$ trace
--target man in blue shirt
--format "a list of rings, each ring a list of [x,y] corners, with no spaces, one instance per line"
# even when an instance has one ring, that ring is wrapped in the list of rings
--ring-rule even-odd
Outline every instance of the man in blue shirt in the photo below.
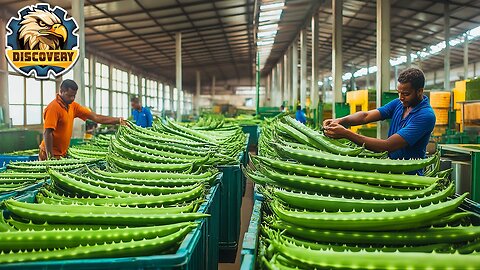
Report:
[[[379,108],[366,112],[360,112],[337,119],[329,119],[324,121],[324,131],[327,136],[334,138],[346,138],[354,142],[359,145],[365,145],[366,148],[378,152],[385,151],[389,151],[389,157],[393,159],[400,159],[425,158],[427,145],[436,120],[432,107],[430,106],[428,97],[423,95],[425,81],[425,77],[422,71],[416,68],[410,68],[403,71],[399,76],[397,90],[400,97]],[[388,135],[388,139],[385,140],[367,137],[353,132],[346,127],[374,122],[387,119],[391,119]]]
[[[301,106],[299,104],[297,107],[296,115],[295,119],[303,124],[307,123],[306,122],[306,118],[305,113],[301,110]]]
[[[140,126],[144,128],[149,127],[151,127],[153,122],[153,118],[151,113],[149,109],[144,107],[141,105],[139,100],[137,97],[133,97],[132,99],[131,97],[132,115],[134,120],[136,124],[136,125]]]

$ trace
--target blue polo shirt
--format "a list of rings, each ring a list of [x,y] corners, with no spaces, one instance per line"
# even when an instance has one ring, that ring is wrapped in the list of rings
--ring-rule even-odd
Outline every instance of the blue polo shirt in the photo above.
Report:
[[[144,107],[141,107],[143,108],[139,111],[134,109],[132,111],[132,115],[134,120],[136,124],[137,125],[145,128],[146,127],[151,127],[153,122],[153,118],[151,113],[150,110]]]
[[[301,122],[303,124],[307,123],[306,122],[306,118],[305,113],[301,110],[297,110],[296,113],[296,117],[295,117],[297,121]]]
[[[382,120],[391,119],[388,135],[389,137],[395,134],[399,135],[409,144],[406,147],[393,152],[389,153],[389,157],[393,159],[399,159],[426,158],[426,147],[429,141],[430,136],[435,126],[436,118],[433,110],[429,103],[428,97],[424,96],[422,101],[412,109],[410,113],[403,119],[402,119],[404,108],[401,102],[398,98],[390,102],[382,107],[378,108],[381,114]],[[417,173],[423,174],[423,170]]]

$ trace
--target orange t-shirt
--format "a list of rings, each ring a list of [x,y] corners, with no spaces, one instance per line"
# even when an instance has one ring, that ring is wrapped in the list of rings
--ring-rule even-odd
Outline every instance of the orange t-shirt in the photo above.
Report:
[[[68,108],[58,93],[56,99],[51,102],[44,110],[44,129],[50,128],[53,129],[53,156],[66,156],[73,130],[74,118],[79,118],[85,121],[87,119],[92,115],[91,111],[87,108],[73,101]],[[39,148],[45,148],[45,143],[43,140]]]

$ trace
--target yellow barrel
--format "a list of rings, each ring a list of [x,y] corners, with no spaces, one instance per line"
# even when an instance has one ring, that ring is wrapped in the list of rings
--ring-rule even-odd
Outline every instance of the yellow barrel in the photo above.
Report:
[[[433,108],[449,108],[450,106],[450,100],[451,92],[441,91],[433,91],[435,92],[430,92],[430,103]]]
[[[436,125],[447,125],[448,123],[448,108],[433,108],[436,118]]]

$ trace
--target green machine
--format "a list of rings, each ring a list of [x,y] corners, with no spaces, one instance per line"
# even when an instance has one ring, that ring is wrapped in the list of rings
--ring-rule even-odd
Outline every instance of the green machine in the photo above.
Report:
[[[5,153],[22,150],[33,149],[38,148],[41,141],[41,133],[37,131],[17,128],[13,128],[11,129],[4,129],[0,130],[0,141],[2,142],[0,145],[0,153]]]
[[[453,167],[452,177],[456,185],[457,193],[469,192],[473,201],[480,202],[480,144],[439,144],[439,149],[441,156],[452,161],[452,169]]]

